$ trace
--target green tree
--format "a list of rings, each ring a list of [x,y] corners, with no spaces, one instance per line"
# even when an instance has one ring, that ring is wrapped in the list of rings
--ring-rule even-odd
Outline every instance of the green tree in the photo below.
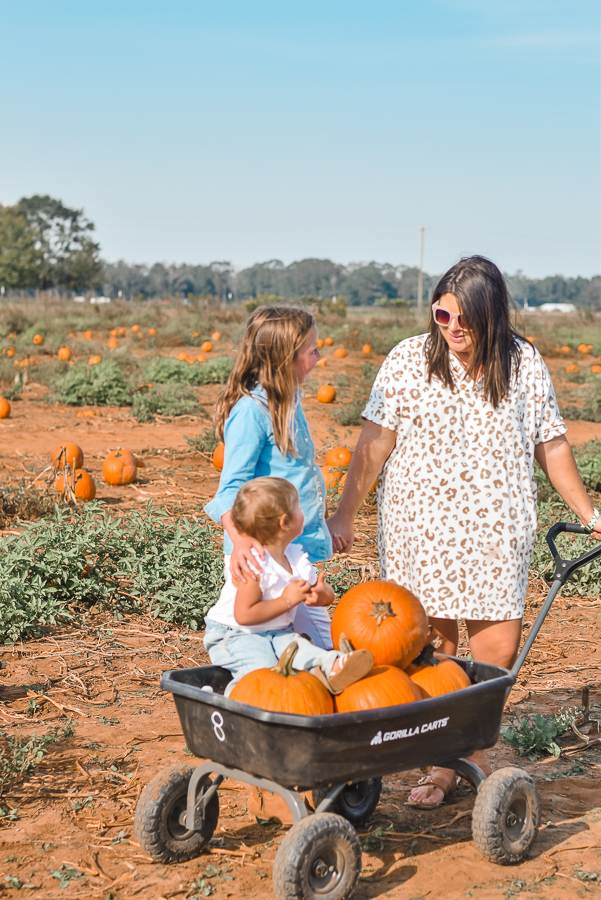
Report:
[[[90,235],[95,226],[83,216],[83,210],[68,209],[62,202],[47,195],[35,195],[19,201],[18,208],[36,234],[36,245],[40,253],[40,261],[38,267],[38,286],[43,289],[59,286],[69,289],[80,290],[98,286],[102,280],[102,264],[99,258],[99,245],[92,240]]]
[[[40,253],[36,246],[36,233],[17,206],[0,206],[0,284],[8,288],[23,288],[34,287],[37,283],[37,274],[40,261]]]

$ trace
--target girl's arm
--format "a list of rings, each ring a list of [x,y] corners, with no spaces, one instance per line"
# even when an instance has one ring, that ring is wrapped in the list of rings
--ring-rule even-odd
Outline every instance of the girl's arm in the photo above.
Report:
[[[238,624],[246,626],[263,624],[290,610],[302,602],[313,588],[307,581],[293,581],[287,585],[280,597],[263,601],[260,584],[252,579],[245,582],[232,578],[233,583],[237,590],[234,608],[234,616]]]
[[[327,519],[327,524],[331,534],[339,539],[340,552],[348,552],[351,548],[354,538],[353,521],[361,504],[395,446],[397,437],[396,432],[376,423],[366,420],[350,463],[342,497],[334,514]]]
[[[585,525],[593,518],[593,505],[587,494],[576,465],[571,447],[566,437],[562,435],[536,445],[534,454],[537,461],[553,485],[564,501],[580,520]],[[601,541],[601,518],[596,524],[591,536]]]

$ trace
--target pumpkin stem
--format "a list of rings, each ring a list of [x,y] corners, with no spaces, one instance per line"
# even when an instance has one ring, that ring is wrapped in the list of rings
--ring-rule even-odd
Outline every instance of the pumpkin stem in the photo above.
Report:
[[[394,613],[390,602],[381,601],[373,603],[373,611],[369,614],[376,618],[377,626],[380,626],[385,619],[389,617],[396,617],[396,613]]]
[[[350,653],[354,651],[354,647],[351,642],[344,633],[340,633],[339,648],[343,653]]]
[[[297,673],[292,666],[293,661],[299,649],[297,641],[292,641],[286,648],[280,657],[274,671],[286,677]]]
[[[412,661],[411,665],[423,667],[424,666],[436,666],[440,664],[440,662],[434,655],[436,649],[432,643],[430,643],[425,645],[425,646],[417,657]]]

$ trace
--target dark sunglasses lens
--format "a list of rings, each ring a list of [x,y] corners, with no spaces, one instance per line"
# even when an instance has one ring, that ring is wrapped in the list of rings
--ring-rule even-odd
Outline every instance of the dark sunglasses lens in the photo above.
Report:
[[[440,308],[434,309],[434,319],[437,324],[445,326],[449,324],[451,317],[449,312]]]

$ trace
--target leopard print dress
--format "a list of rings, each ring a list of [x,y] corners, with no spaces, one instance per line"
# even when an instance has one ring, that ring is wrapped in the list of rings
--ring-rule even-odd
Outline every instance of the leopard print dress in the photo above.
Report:
[[[381,577],[405,586],[419,597],[430,617],[498,621],[523,617],[529,567],[536,533],[536,484],[534,478],[534,447],[567,432],[558,408],[548,369],[536,349],[522,341],[519,371],[512,376],[509,396],[495,409],[483,395],[482,386],[467,375],[458,360],[450,354],[455,391],[433,378],[428,384],[425,345],[429,335],[422,335],[399,342],[383,363],[362,416],[397,433],[396,445],[380,476],[378,487],[378,542]]]

